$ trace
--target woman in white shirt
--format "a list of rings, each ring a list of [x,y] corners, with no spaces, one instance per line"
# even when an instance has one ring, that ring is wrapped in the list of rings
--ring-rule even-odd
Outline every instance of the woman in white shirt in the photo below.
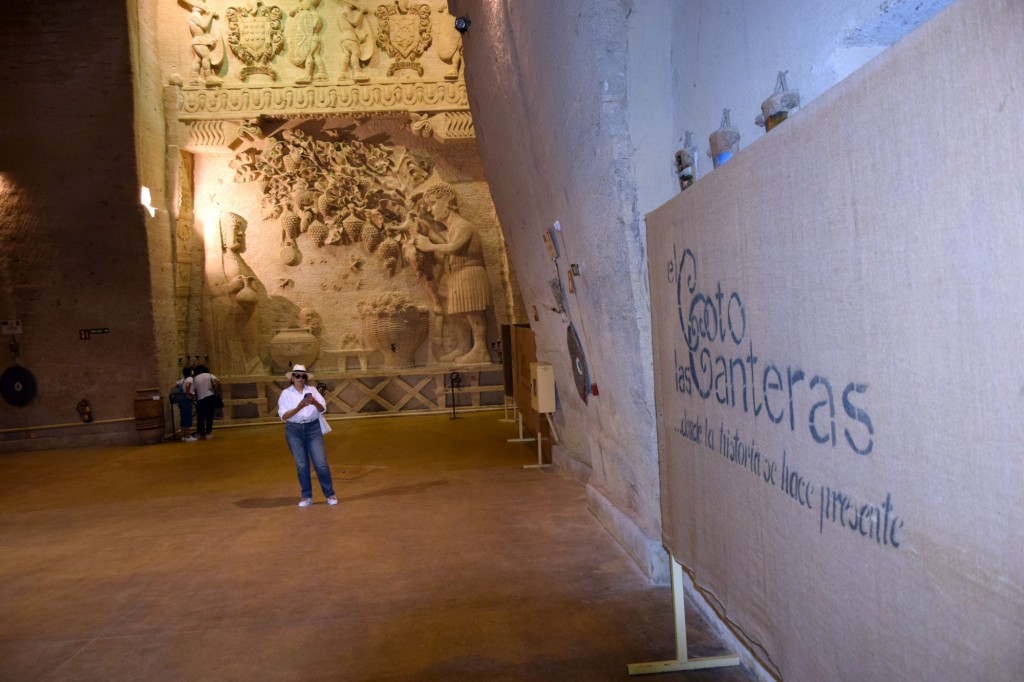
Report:
[[[314,468],[322,491],[329,506],[337,505],[338,501],[334,491],[330,470],[327,462],[320,422],[320,414],[326,410],[323,399],[316,390],[309,387],[307,382],[313,378],[302,364],[296,364],[291,371],[285,374],[292,384],[282,392],[278,400],[278,413],[280,418],[286,422],[286,440],[295,461],[301,492],[299,507],[312,506],[312,485],[310,473],[310,460]]]

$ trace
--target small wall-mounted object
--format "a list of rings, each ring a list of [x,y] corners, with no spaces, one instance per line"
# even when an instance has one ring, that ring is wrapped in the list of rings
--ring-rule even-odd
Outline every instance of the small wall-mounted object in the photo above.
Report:
[[[83,422],[88,423],[92,422],[93,419],[91,411],[91,406],[87,399],[83,399],[77,404],[76,408]]]
[[[693,131],[685,131],[684,148],[675,152],[675,171],[680,184],[680,191],[685,190],[695,182],[697,175],[697,167],[698,151],[692,140]]]
[[[79,329],[79,340],[90,340],[93,335],[102,335],[110,333],[110,328],[90,328],[86,329]]]
[[[530,363],[531,381],[531,407],[539,413],[552,413],[556,411],[555,396],[555,383],[553,369],[550,363],[542,362]]]
[[[545,244],[552,259],[556,261],[559,256],[558,249],[550,230],[545,230],[542,235]]]
[[[786,81],[786,71],[779,71],[774,93],[762,102],[761,107],[762,112],[755,120],[756,125],[764,127],[767,133],[780,123],[786,120],[789,112],[798,108],[800,104],[800,98],[798,90],[789,90]]]
[[[720,128],[709,136],[709,143],[710,149],[708,153],[713,163],[716,169],[730,159],[732,155],[739,151],[740,132],[732,126],[730,119],[730,110],[726,108],[723,111]]]
[[[35,396],[37,384],[33,375],[28,369],[16,364],[5,370],[0,376],[0,394],[8,404],[18,407],[27,406]]]
[[[597,396],[596,383],[592,384],[590,380],[588,368],[582,344],[574,327],[571,323],[567,328],[567,346],[573,370],[574,381],[581,400],[586,404],[588,400],[588,393],[593,389],[593,395]]]
[[[549,283],[555,303],[555,306],[551,308],[552,311],[559,314],[565,312],[565,296],[560,279],[556,278],[552,278]]]

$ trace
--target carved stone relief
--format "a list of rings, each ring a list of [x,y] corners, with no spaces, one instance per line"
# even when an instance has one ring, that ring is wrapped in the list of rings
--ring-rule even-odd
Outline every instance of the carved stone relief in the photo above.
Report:
[[[460,215],[457,197],[453,187],[446,182],[434,181],[422,188],[423,203],[435,221],[444,226],[444,233],[418,234],[414,240],[415,248],[422,252],[446,255],[448,274],[445,310],[452,322],[459,324],[458,345],[451,353],[441,358],[441,361],[453,361],[458,364],[489,362],[491,357],[487,347],[487,322],[486,311],[492,306],[490,286],[484,263],[482,243],[476,226]]]
[[[219,372],[227,376],[263,375],[267,371],[262,361],[259,342],[260,330],[260,302],[265,296],[265,290],[252,269],[245,260],[247,221],[237,213],[221,211],[217,225],[206,225],[205,294],[203,304],[203,324],[206,335],[206,350]]]
[[[218,118],[236,119],[257,117],[261,115],[278,117],[288,115],[316,115],[335,116],[340,113],[371,112],[408,112],[468,111],[468,99],[464,82],[379,83],[353,84],[345,86],[335,85],[268,87],[255,86],[242,89],[225,87],[215,91],[178,88],[176,101],[179,120]]]
[[[198,244],[177,250],[175,291],[186,353],[201,351],[218,374],[229,377],[271,376],[290,360],[328,371],[352,371],[347,360],[358,360],[360,369],[429,363],[490,361],[485,342],[476,336],[498,312],[478,304],[498,293],[507,277],[493,274],[469,278],[484,287],[467,311],[452,302],[466,298],[460,256],[417,247],[418,236],[445,245],[456,230],[437,219],[422,197],[423,183],[444,176],[464,198],[470,195],[467,221],[483,226],[488,243],[502,242],[477,159],[463,164],[473,145],[441,144],[474,137],[461,65],[462,43],[443,2],[419,3],[408,0],[283,0],[274,5],[238,0],[179,0],[190,9],[189,33],[177,32],[178,55],[191,61],[191,77],[167,74],[175,95],[168,101],[179,122],[176,146],[195,155],[196,166],[178,170],[181,181],[191,185],[175,228],[205,236],[205,262]],[[404,309],[383,316],[377,309],[387,294]],[[501,271],[500,251],[491,250],[487,258]]]
[[[284,43],[282,27],[283,10],[276,6],[265,6],[258,1],[254,7],[229,7],[227,11],[228,31],[228,44],[232,52],[243,64],[239,77],[244,82],[251,74],[264,74],[277,81],[277,74],[269,65],[276,55],[282,50]]]
[[[445,80],[456,80],[463,77],[463,54],[464,46],[461,33],[454,28],[454,22],[446,22],[446,28],[439,32],[437,44],[438,57],[452,67],[444,75]]]
[[[362,319],[364,339],[370,348],[379,352],[384,357],[384,366],[388,368],[402,368],[414,366],[414,353],[428,336],[428,326],[427,311],[419,309],[402,294],[389,292],[358,304]]]
[[[341,53],[339,82],[364,82],[370,79],[364,71],[364,67],[374,55],[376,39],[368,18],[368,10],[364,9],[356,2],[341,0],[338,21],[340,36]]]
[[[189,29],[192,36],[192,48],[194,55],[190,84],[197,85],[216,86],[222,82],[216,73],[224,59],[224,45],[216,20],[218,16],[215,12],[211,11],[204,0],[185,1],[191,8],[189,19]]]
[[[298,8],[288,13],[292,19],[289,23],[289,58],[294,65],[304,69],[306,74],[296,80],[297,85],[328,80],[322,51],[323,47],[321,34],[325,23],[316,10],[321,0],[300,0]]]
[[[454,20],[441,3],[435,13],[426,4],[400,0],[373,5],[367,0],[289,0],[284,6],[247,3],[227,7],[228,0],[180,0],[192,10],[188,20],[191,37],[192,71],[189,79],[170,73],[169,82],[177,87],[177,113],[179,120],[245,118],[267,115],[335,114],[342,112],[403,111],[428,115],[446,112],[469,112],[462,71],[462,37],[453,27]],[[216,5],[223,2],[229,51],[224,48]],[[276,59],[284,51],[288,59]],[[239,62],[237,69],[229,60]]]
[[[286,265],[297,266],[301,261],[301,251],[360,243],[367,254],[379,258],[391,275],[407,263],[402,247],[404,233],[396,228],[408,215],[407,200],[413,188],[430,174],[434,162],[426,153],[379,144],[369,144],[332,130],[333,139],[316,139],[298,127],[265,139],[261,148],[251,148],[236,153],[233,163],[236,182],[257,183],[262,195],[264,220],[277,221],[281,238],[281,259]]]
[[[427,4],[411,4],[406,0],[395,0],[394,5],[379,5],[375,12],[378,23],[377,45],[395,60],[388,68],[387,75],[391,76],[400,70],[408,69],[416,71],[421,77],[424,72],[423,67],[418,60],[430,45],[432,40],[430,10]]]
[[[385,135],[358,135],[359,124],[288,121],[266,121],[235,154],[230,164],[235,182],[252,189],[261,204],[259,233],[278,242],[272,257],[279,289],[316,285],[323,293],[337,292],[344,300],[365,288],[366,296],[357,300],[360,347],[374,349],[387,367],[406,367],[415,362],[417,350],[429,338],[425,361],[467,364],[492,361],[487,348],[487,315],[493,298],[477,228],[460,215],[452,186],[432,179],[436,162],[426,150],[391,144]],[[265,338],[274,366],[295,362],[302,345],[309,367],[323,354],[330,359],[341,357],[337,341],[313,339],[307,329],[323,327],[311,311],[302,311],[299,321],[282,319]],[[221,263],[208,264],[207,277],[219,278],[221,269],[236,298],[247,285],[261,291],[256,273],[232,279],[229,271],[245,271],[243,238],[239,248],[229,240],[220,245]],[[385,294],[400,296],[413,308],[382,322],[376,312],[368,321],[365,307]],[[257,371],[249,353],[241,353],[221,340],[215,353],[246,358],[230,370],[235,374]],[[353,332],[338,326],[330,337]],[[232,312],[234,320],[241,320],[247,310]],[[299,273],[298,277],[281,277],[288,269]],[[313,267],[320,280],[308,280]],[[221,304],[220,316],[230,308]],[[233,329],[220,325],[221,333]],[[243,328],[236,335],[244,341]]]

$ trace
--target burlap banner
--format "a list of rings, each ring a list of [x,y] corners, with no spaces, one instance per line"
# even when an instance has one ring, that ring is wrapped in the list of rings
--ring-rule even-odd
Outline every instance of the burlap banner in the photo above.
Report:
[[[771,668],[788,680],[1019,679],[1024,666],[1024,376],[1024,174],[1024,3],[977,0],[956,4],[647,218],[661,452],[664,541]]]

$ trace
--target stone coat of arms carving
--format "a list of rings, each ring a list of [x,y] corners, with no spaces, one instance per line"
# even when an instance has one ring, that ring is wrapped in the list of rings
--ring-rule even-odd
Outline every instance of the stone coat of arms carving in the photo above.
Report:
[[[410,4],[396,0],[394,5],[379,5],[375,12],[378,23],[377,46],[395,60],[389,67],[387,75],[392,76],[397,71],[403,69],[414,69],[420,77],[425,72],[418,59],[431,44],[432,38],[429,6],[425,4]]]
[[[265,74],[276,80],[276,72],[268,65],[282,49],[284,44],[282,25],[283,10],[276,6],[264,6],[261,2],[257,2],[255,8],[228,7],[226,15],[228,22],[228,44],[232,52],[245,66],[241,69],[240,78],[244,81],[254,73]]]

